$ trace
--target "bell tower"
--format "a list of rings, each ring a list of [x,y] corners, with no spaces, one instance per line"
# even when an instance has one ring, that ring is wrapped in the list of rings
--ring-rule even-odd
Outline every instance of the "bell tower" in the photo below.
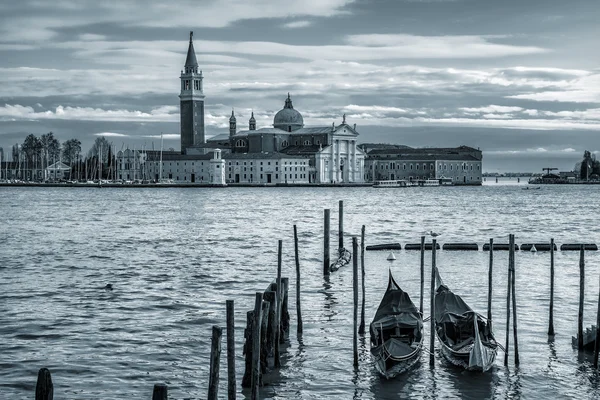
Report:
[[[180,103],[180,125],[181,151],[184,155],[187,148],[197,145],[205,143],[204,105],[203,82],[202,71],[198,71],[198,64],[193,44],[193,33],[191,30],[188,50],[185,65],[180,77],[181,82]]]

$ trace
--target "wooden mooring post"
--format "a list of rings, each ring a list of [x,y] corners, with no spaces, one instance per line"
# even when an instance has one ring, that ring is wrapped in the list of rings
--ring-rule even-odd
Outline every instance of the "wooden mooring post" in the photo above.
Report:
[[[436,241],[435,237],[432,241],[432,257],[431,280],[430,303],[430,366],[433,368],[435,365],[435,357],[434,353],[435,349],[435,296],[436,270]]]
[[[297,226],[295,225],[293,226],[294,234],[294,245],[295,255],[296,277],[296,298],[297,320],[298,318],[297,327],[297,333],[302,335],[303,331],[303,326],[301,308],[301,301],[300,297],[301,289],[301,279],[299,257],[298,237],[297,230]]]
[[[553,319],[554,291],[554,240],[552,237],[550,243],[550,294],[549,317],[549,322],[548,335],[553,336],[555,335]]]
[[[518,346],[518,337],[517,316],[516,293],[516,287],[515,280],[516,282],[515,263],[514,236],[512,233],[509,238],[510,248],[510,257],[511,279],[512,300],[513,316],[513,325],[514,347],[514,360],[515,366],[519,366],[520,362]]]
[[[324,275],[329,275],[330,271],[330,209],[325,209],[324,212],[324,250],[323,271]]]
[[[277,277],[276,284],[277,282],[276,300],[275,304],[276,308],[275,313],[275,324],[276,326],[274,342],[274,365],[276,368],[280,368],[280,344],[281,326],[282,292],[282,282],[281,278],[282,270],[282,245],[283,241],[279,239],[278,244],[278,254]]]
[[[38,376],[36,386],[35,400],[53,400],[53,385],[50,371],[46,368],[41,368],[38,372]]]
[[[260,363],[261,359],[260,355],[261,351],[261,335],[262,313],[263,294],[260,292],[256,292],[255,297],[254,318],[252,328],[252,361],[251,384],[251,400],[258,400],[259,396],[259,388],[261,377],[261,367]]]
[[[421,236],[420,259],[420,305],[419,310],[421,314],[422,316],[423,314],[424,302],[424,268],[425,260],[424,262],[425,254],[425,236]]]
[[[343,218],[343,200],[339,200],[339,219],[338,240],[338,248],[344,248],[344,242],[343,238],[344,234]]]
[[[234,311],[234,300],[226,300],[226,314],[227,336],[227,357],[228,379],[228,400],[236,400],[236,382],[235,359],[235,334]]]
[[[358,261],[356,255],[358,251],[358,241],[356,236],[352,237],[353,249],[353,254],[355,255],[353,258],[353,287],[354,303],[353,326],[353,339],[354,361],[354,367],[358,367],[359,363],[358,358]]]
[[[212,326],[212,333],[210,363],[209,388],[208,391],[208,400],[217,400],[218,398],[219,377],[221,348],[222,328],[218,326]]]
[[[487,314],[488,326],[491,333],[492,330],[492,301],[493,267],[493,238],[490,238],[489,244],[490,248],[489,253],[489,261],[488,284],[488,301]]]
[[[511,303],[511,266],[510,257],[511,251],[514,252],[514,247],[509,249],[509,260],[508,264],[507,285],[507,291],[506,326],[506,339],[504,357],[504,365],[508,366],[509,349],[510,337],[510,317],[511,307],[510,309]]]
[[[582,351],[584,346],[583,335],[583,318],[584,302],[585,280],[585,272],[584,251],[584,247],[583,243],[580,247],[580,259],[579,263],[580,273],[580,296],[579,301],[578,324],[578,350]]]
[[[364,263],[365,255],[365,225],[362,225],[361,232],[361,242],[360,246],[361,250],[360,249],[361,257],[361,280],[362,294],[361,317],[361,321],[359,327],[359,334],[364,335],[365,333],[365,267]],[[353,256],[356,257],[356,255]]]
[[[254,327],[254,310],[252,310],[247,312],[247,318],[246,327],[244,333],[245,341],[243,349],[243,353],[245,356],[245,370],[244,374],[242,378],[241,386],[244,388],[251,388],[252,386],[253,353],[254,339],[253,341]]]
[[[597,311],[596,332],[594,354],[593,364],[595,368],[598,368],[598,362],[600,350],[600,280],[599,282],[599,287],[598,306]]]
[[[168,400],[168,388],[166,384],[155,384],[153,388],[153,391],[152,400]],[[36,400],[38,400],[37,398],[36,396]]]

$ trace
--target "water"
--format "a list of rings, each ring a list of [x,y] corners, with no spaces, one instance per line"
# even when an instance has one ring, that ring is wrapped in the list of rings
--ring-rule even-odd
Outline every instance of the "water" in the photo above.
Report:
[[[239,387],[243,369],[242,346],[246,312],[253,308],[255,291],[263,291],[276,274],[278,238],[284,240],[283,275],[290,277],[291,335],[283,354],[281,371],[268,375],[269,385],[261,389],[261,398],[298,399],[592,398],[600,396],[599,379],[588,356],[580,357],[571,346],[571,335],[577,331],[578,293],[578,252],[556,252],[555,341],[548,341],[549,253],[516,253],[520,367],[505,368],[501,351],[491,372],[484,374],[465,373],[450,366],[438,356],[432,371],[426,352],[416,369],[396,380],[381,381],[370,361],[367,338],[360,338],[360,368],[353,370],[352,336],[352,268],[341,269],[325,281],[321,273],[323,208],[332,208],[332,248],[337,244],[337,200],[344,199],[346,243],[366,224],[367,244],[392,242],[417,243],[425,231],[443,232],[438,241],[487,242],[492,236],[496,242],[508,242],[508,233],[515,233],[517,243],[555,240],[559,244],[569,242],[599,242],[595,212],[598,195],[596,186],[543,186],[540,190],[524,191],[521,186],[496,184],[470,188],[438,187],[377,190],[370,188],[258,188],[186,189],[0,188],[0,399],[32,399],[39,367],[48,367],[53,375],[56,399],[151,398],[153,383],[167,382],[171,399],[207,398],[211,326],[225,324],[225,299],[235,300],[237,374],[240,399],[250,395]],[[444,282],[480,313],[486,313],[488,252],[438,252],[438,264]],[[387,252],[366,252],[366,321],[368,326],[386,287],[388,266],[417,305],[419,300],[419,252],[401,250],[392,264],[386,261]],[[507,252],[495,252],[493,305],[494,329],[499,343],[505,342]],[[595,323],[600,257],[596,251],[586,253],[585,326]],[[297,338],[292,224],[299,225],[304,336]],[[226,397],[226,344],[223,340],[220,398]],[[425,314],[429,315],[429,282],[425,282]],[[425,274],[430,277],[430,258],[428,254]],[[113,283],[114,291],[104,291],[106,283]]]

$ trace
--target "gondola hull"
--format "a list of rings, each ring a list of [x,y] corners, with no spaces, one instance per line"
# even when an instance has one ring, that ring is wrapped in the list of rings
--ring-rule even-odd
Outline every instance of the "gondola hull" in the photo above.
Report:
[[[483,351],[478,352],[474,344],[467,346],[459,351],[455,351],[450,347],[438,336],[438,340],[440,344],[442,354],[447,361],[454,365],[470,371],[475,371],[486,372],[493,366],[497,352],[496,347],[485,346],[483,343],[479,343]]]
[[[423,339],[407,353],[404,350],[401,355],[399,352],[394,352],[394,348],[397,347],[397,343],[393,343],[394,339],[391,339],[382,345],[371,348],[371,352],[375,366],[379,374],[387,379],[393,378],[409,370],[420,360],[423,344]],[[402,343],[401,347],[409,347],[404,343]]]

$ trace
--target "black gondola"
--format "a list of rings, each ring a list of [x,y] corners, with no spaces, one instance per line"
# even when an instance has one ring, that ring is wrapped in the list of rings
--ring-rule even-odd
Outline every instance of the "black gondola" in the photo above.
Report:
[[[371,352],[374,359],[376,368],[381,375],[386,378],[392,378],[404,372],[413,366],[419,360],[423,345],[423,319],[421,314],[410,298],[408,294],[404,292],[394,280],[390,270],[388,287],[378,308],[372,323],[370,324]]]

